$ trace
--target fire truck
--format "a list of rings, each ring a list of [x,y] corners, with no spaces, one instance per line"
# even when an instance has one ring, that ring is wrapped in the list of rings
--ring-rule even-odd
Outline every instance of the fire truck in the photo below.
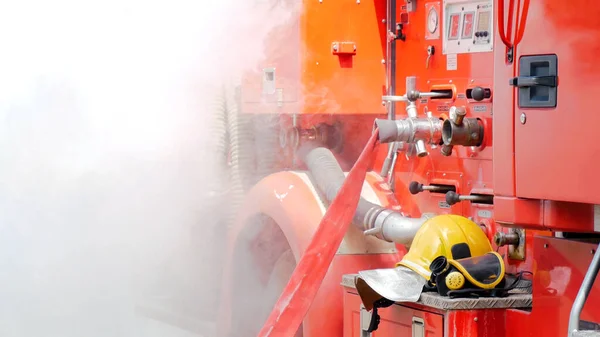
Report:
[[[600,118],[594,113],[595,97],[600,91],[600,68],[595,60],[600,50],[600,4],[582,0],[280,0],[257,5],[285,7],[294,13],[288,21],[274,29],[264,47],[266,58],[237,85],[224,90],[223,104],[228,110],[231,181],[239,196],[231,201],[235,216],[229,224],[217,335],[234,337],[257,336],[284,295],[308,250],[318,247],[314,242],[332,209],[373,133],[378,135],[372,161],[360,186],[360,201],[349,210],[354,216],[315,288],[295,334],[306,337],[327,336],[500,337],[600,335],[599,285],[594,282],[599,269],[600,189],[595,157],[600,151],[593,137]]]

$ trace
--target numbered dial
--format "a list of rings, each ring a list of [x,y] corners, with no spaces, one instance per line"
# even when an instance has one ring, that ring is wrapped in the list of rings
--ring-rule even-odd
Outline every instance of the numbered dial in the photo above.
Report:
[[[432,34],[436,32],[438,28],[438,14],[435,8],[433,7],[429,10],[427,20],[427,27],[428,31]]]

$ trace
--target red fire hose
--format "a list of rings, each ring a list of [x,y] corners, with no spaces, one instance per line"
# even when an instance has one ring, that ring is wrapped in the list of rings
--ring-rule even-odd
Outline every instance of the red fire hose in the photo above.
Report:
[[[296,267],[288,283],[259,334],[258,337],[293,337],[303,320],[323,280],[341,242],[351,222],[357,207],[367,171],[374,158],[375,148],[378,143],[378,130],[376,129],[353,167],[350,171],[339,192],[330,205],[320,223],[311,241]]]

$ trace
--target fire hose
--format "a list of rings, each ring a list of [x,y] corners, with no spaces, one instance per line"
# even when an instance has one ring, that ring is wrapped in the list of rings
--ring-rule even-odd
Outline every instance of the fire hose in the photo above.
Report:
[[[297,265],[288,283],[258,335],[260,337],[290,337],[295,334],[309,309],[326,274],[338,248],[341,243],[346,232],[351,223],[359,203],[362,187],[368,170],[375,156],[375,149],[378,144],[378,129],[376,129],[327,210],[309,244]]]

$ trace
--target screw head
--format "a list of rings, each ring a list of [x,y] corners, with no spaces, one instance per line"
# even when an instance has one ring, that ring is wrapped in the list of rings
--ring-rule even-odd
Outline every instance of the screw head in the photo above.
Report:
[[[521,113],[520,118],[520,120],[521,124],[525,124],[526,122],[526,115],[525,113]]]

